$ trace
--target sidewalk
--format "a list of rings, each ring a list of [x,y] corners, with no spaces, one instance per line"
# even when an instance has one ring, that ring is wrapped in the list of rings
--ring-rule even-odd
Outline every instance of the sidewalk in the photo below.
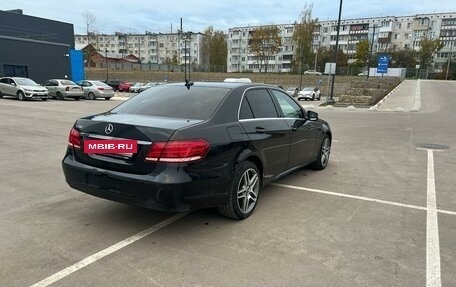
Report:
[[[381,101],[376,105],[377,111],[410,111],[414,105],[414,101],[416,92],[417,84],[417,80],[405,80],[391,92]]]

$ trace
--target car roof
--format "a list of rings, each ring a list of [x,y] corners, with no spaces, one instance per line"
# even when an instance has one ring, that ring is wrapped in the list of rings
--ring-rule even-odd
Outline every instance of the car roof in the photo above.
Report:
[[[200,87],[212,87],[229,88],[231,89],[239,87],[268,87],[277,88],[277,86],[273,85],[266,84],[260,83],[250,83],[230,82],[194,82],[193,86]],[[176,86],[182,85],[182,86],[186,83],[181,82],[179,83],[171,83],[166,85],[178,85]]]

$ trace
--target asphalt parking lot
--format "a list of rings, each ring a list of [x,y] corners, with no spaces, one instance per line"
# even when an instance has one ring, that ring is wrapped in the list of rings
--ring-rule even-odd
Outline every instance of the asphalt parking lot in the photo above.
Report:
[[[263,189],[254,215],[243,221],[235,221],[219,216],[215,210],[200,210],[178,215],[158,212],[99,199],[71,189],[65,182],[61,169],[61,160],[66,149],[68,134],[76,118],[104,111],[116,105],[121,101],[20,101],[5,98],[0,100],[0,188],[2,196],[0,202],[0,286],[159,286],[456,286],[456,146],[456,82],[421,81],[421,112],[371,112],[366,109],[348,110],[343,108],[330,110],[316,107],[315,111],[332,126],[334,140],[330,163],[324,171],[300,169]],[[443,150],[428,149],[424,144],[437,144],[449,147]]]

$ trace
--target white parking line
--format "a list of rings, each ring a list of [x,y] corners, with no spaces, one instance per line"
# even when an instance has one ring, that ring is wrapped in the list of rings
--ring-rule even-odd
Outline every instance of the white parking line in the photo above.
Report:
[[[361,200],[379,203],[389,205],[403,207],[407,208],[421,210],[426,211],[429,209],[426,207],[401,203],[390,201],[372,198],[366,197],[347,194],[335,192],[327,191],[316,189],[302,187],[275,183],[271,183],[270,185],[287,188],[305,191],[322,194],[342,197]],[[436,212],[451,215],[456,215],[456,211],[451,211],[439,209],[436,209]]]
[[[438,218],[436,204],[436,195],[435,184],[434,165],[433,150],[427,150],[428,161],[427,170],[427,214],[426,237],[426,287],[440,287],[441,285],[440,253],[439,244]]]
[[[288,188],[306,191],[310,192],[323,194],[336,196],[348,198],[361,200],[379,203],[396,206],[404,207],[414,209],[423,210],[427,210],[427,208],[425,207],[414,205],[406,204],[378,199],[360,196],[353,195],[334,192],[321,190],[317,189],[307,188],[276,183],[272,183],[271,185]]]
[[[173,216],[149,228],[134,235],[111,246],[80,261],[50,276],[37,283],[30,286],[32,287],[43,287],[48,286],[85,267],[127,246],[174,222],[180,219],[188,214],[189,212],[185,213],[180,213]]]

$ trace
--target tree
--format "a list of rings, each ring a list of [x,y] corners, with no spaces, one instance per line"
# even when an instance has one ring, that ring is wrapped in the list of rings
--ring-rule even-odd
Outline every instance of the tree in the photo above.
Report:
[[[420,62],[421,69],[427,69],[432,64],[433,60],[434,53],[438,52],[439,51],[443,48],[443,42],[438,39],[435,39],[431,40],[426,38],[421,40],[421,48],[418,54]]]
[[[312,48],[313,40],[313,35],[315,28],[318,19],[312,19],[312,11],[313,5],[305,5],[303,10],[300,16],[300,22],[295,24],[292,38],[294,47],[293,64],[293,69],[296,73],[301,67],[301,73],[305,72],[303,67],[307,65],[307,67],[313,63],[315,55]]]
[[[84,20],[84,23],[86,27],[86,34],[88,35],[95,32],[95,28],[96,16],[90,12],[86,10],[85,10],[82,15]]]
[[[268,62],[270,57],[276,55],[281,49],[282,44],[282,40],[280,36],[280,29],[276,26],[264,26],[253,30],[251,37],[249,40],[249,47],[250,51],[254,54],[259,61],[260,67],[263,62],[264,66],[264,71],[266,74],[267,70]],[[260,71],[261,73],[261,67]]]
[[[204,32],[202,43],[201,51],[202,57],[202,63],[210,66],[209,71],[214,72],[225,72],[227,63],[227,35],[222,31],[216,30],[210,25]]]
[[[333,48],[320,47],[318,50],[318,58],[317,65],[323,67],[324,67],[326,63],[330,63],[334,62],[335,53],[335,49]],[[348,62],[348,55],[340,48],[339,47],[338,56],[336,66],[337,69],[339,72],[341,67],[346,67]]]
[[[356,65],[359,67],[365,68],[368,67],[369,55],[369,41],[366,39],[365,39],[357,43],[355,56],[356,60]]]
[[[170,64],[174,65],[178,65],[178,59],[177,54],[178,53],[174,52],[172,58],[170,62]]]
[[[416,51],[409,49],[400,49],[402,50],[392,51],[390,52],[391,58],[391,67],[394,68],[401,68],[414,69],[416,68],[417,60],[416,62],[417,55]]]

